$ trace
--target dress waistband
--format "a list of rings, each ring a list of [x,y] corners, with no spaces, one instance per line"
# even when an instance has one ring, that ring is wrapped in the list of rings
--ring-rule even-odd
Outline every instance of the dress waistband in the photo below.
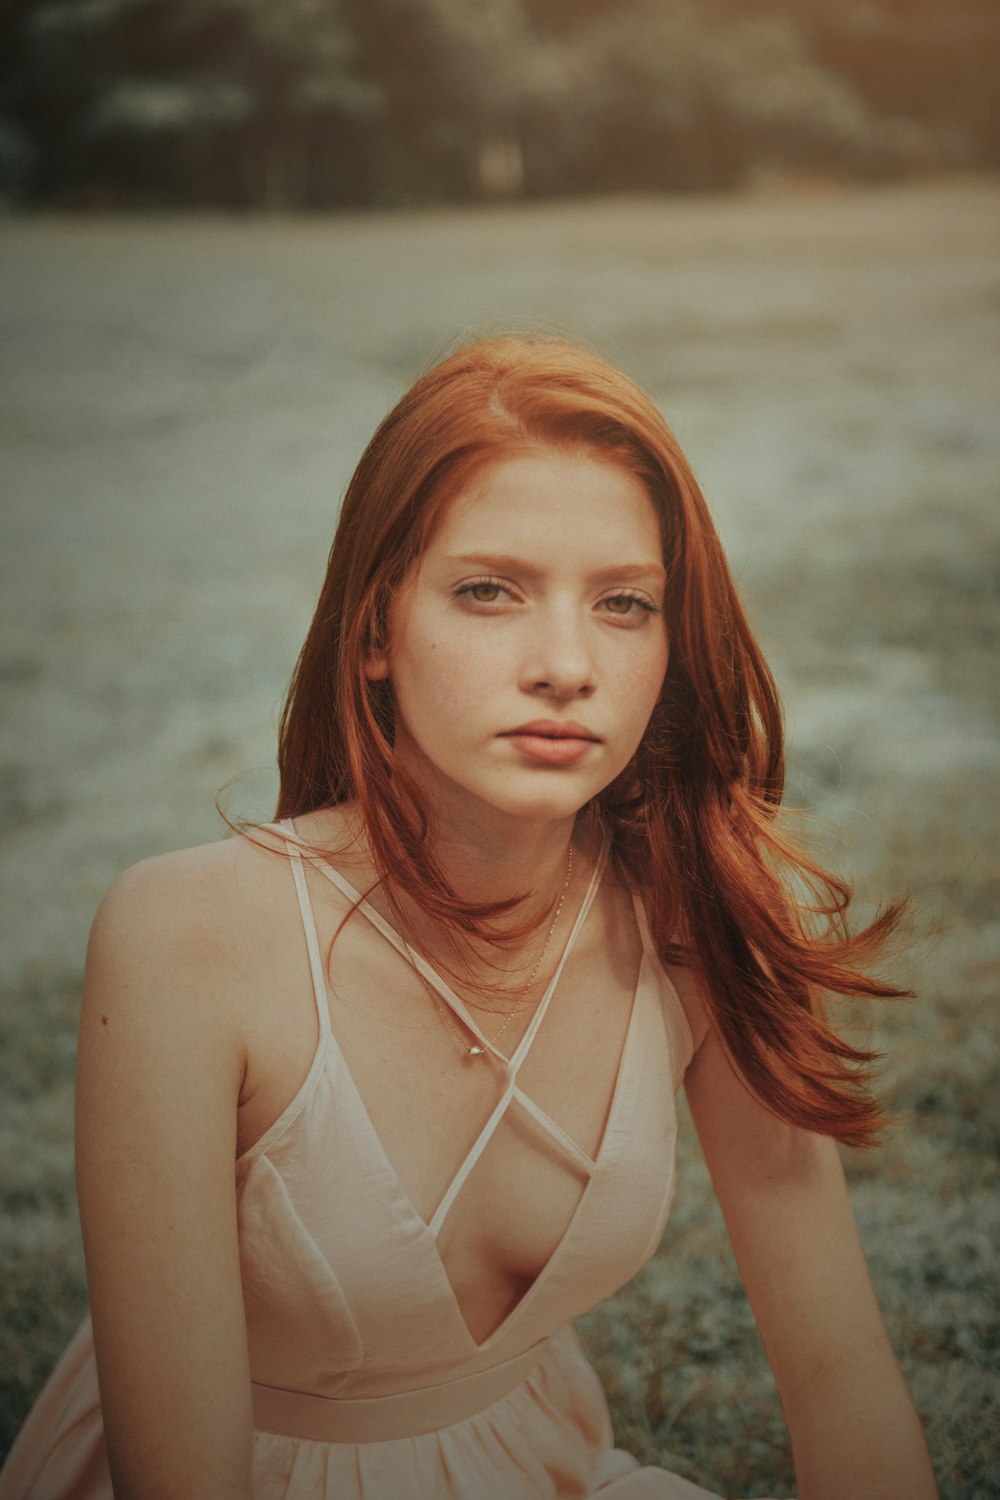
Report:
[[[310,1441],[333,1443],[366,1443],[418,1436],[470,1418],[509,1394],[528,1377],[555,1343],[557,1334],[508,1361],[452,1381],[387,1396],[364,1399],[336,1399],[252,1383],[253,1425],[255,1430]]]

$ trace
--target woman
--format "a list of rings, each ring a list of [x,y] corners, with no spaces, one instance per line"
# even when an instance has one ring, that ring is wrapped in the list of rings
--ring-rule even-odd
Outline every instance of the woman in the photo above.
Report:
[[[882,1118],[863,1081],[870,1055],[840,1039],[821,1016],[820,991],[875,997],[897,992],[861,972],[890,929],[892,912],[853,937],[843,921],[848,892],[789,844],[775,823],[783,778],[779,708],[696,483],[655,406],[622,374],[568,342],[510,336],[473,342],[422,377],[381,425],[349,486],[322,593],[281,724],[279,823],[139,866],[115,885],[97,916],[89,952],[79,1047],[78,1178],[92,1312],[24,1428],[0,1484],[0,1496],[131,1497],[530,1500],[545,1496],[690,1497],[708,1492],[613,1448],[605,1401],[568,1325],[640,1268],[659,1243],[673,1193],[674,1093],[682,1078],[788,1418],[801,1500],[922,1500],[936,1493],[926,1447],[873,1300],[834,1142],[870,1144]]]

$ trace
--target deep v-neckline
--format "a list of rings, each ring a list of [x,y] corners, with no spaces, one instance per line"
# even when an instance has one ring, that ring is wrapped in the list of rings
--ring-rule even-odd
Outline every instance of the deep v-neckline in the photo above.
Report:
[[[601,1137],[593,1158],[517,1086],[517,1074],[529,1051],[576,940],[586,920],[600,884],[608,851],[604,848],[600,855],[561,956],[532,1021],[510,1059],[506,1059],[483,1036],[471,1015],[466,1022],[504,1066],[508,1079],[498,1100],[454,1175],[429,1220],[419,1212],[388,1154],[330,1023],[328,1034],[341,1072],[395,1198],[431,1251],[430,1261],[450,1309],[473,1349],[484,1354],[505,1335],[536,1297],[571,1241],[591,1193],[594,1179],[606,1164],[610,1141],[615,1137],[624,1079],[630,1062],[640,997],[646,976],[647,948],[640,926],[641,951],[628,1020]],[[452,1205],[508,1108],[515,1099],[564,1150],[586,1176],[579,1198],[544,1265],[500,1322],[484,1339],[477,1339],[468,1323],[442,1255],[437,1237]],[[434,968],[412,949],[344,875],[324,861],[314,861],[325,875],[411,965],[418,968],[448,1004],[465,1020],[466,1008]],[[289,823],[279,825],[301,875],[301,855],[295,843],[295,828]],[[309,902],[314,978],[317,972],[318,940]],[[324,976],[323,1002],[329,1005]]]

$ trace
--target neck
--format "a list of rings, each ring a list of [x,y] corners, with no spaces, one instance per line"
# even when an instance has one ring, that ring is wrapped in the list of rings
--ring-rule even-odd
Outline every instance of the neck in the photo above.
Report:
[[[435,855],[445,877],[458,896],[471,902],[500,901],[518,896],[530,898],[537,893],[547,905],[564,880],[574,828],[574,818],[543,823],[525,820],[522,826],[507,827],[492,838],[479,828],[438,826],[435,844]]]
[[[444,787],[427,799],[434,811],[432,835],[434,859],[458,900],[477,905],[516,900],[514,908],[491,920],[495,934],[509,933],[508,943],[469,938],[463,957],[460,946],[452,949],[459,967],[483,965],[478,984],[517,985],[519,981],[531,989],[558,931],[564,935],[576,882],[571,854],[577,815],[550,818],[513,816],[469,797],[449,795],[451,788]],[[444,956],[439,947],[441,935],[430,926],[420,909],[404,899],[399,913],[440,964]]]
[[[531,824],[531,837],[518,840],[490,841],[468,838],[438,837],[435,851],[439,866],[460,898],[475,903],[522,897],[512,911],[496,920],[495,932],[507,927],[510,945],[469,939],[468,955],[474,964],[485,963],[486,973],[477,980],[480,990],[490,981],[513,992],[519,1010],[533,992],[557,929],[562,932],[574,869],[573,820],[545,828]],[[420,931],[420,913],[412,912],[416,932]]]

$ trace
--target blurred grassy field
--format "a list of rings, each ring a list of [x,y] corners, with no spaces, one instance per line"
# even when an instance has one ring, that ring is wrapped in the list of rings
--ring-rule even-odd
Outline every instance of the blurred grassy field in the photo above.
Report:
[[[124,867],[147,854],[220,836],[213,794],[235,776],[230,807],[253,816],[271,812],[275,712],[315,599],[343,483],[378,417],[430,356],[467,325],[544,323],[570,329],[637,373],[658,399],[698,470],[786,698],[792,747],[790,799],[828,824],[832,856],[869,901],[877,891],[913,893],[916,917],[901,972],[920,997],[876,1018],[885,1092],[903,1122],[878,1155],[848,1155],[854,1202],[893,1340],[926,1424],[945,1500],[999,1496],[996,1269],[1000,1127],[995,994],[1000,973],[998,743],[1000,286],[998,185],[975,181],[895,188],[308,220],[8,220],[0,298],[0,474],[4,487],[0,919],[1,1438],[4,1448],[85,1306],[71,1163],[73,1040],[86,930],[103,890]],[[793,1479],[779,1407],[687,1117],[677,1205],[662,1249],[637,1280],[580,1328],[608,1388],[621,1443],[727,1495],[791,1495]]]

